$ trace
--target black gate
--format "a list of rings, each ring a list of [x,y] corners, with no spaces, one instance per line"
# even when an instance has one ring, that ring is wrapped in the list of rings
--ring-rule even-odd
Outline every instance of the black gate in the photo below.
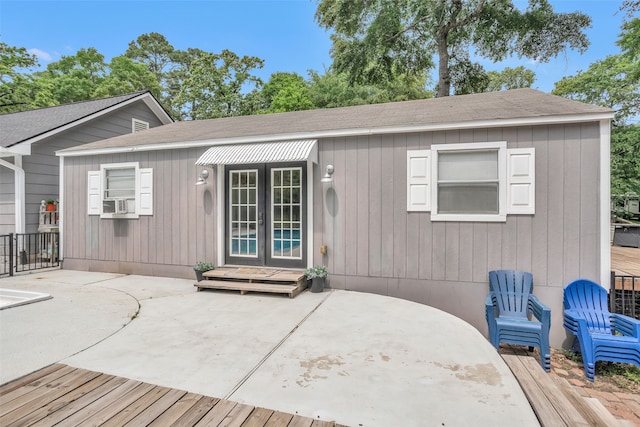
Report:
[[[610,312],[621,314],[638,319],[640,319],[640,276],[617,275],[612,270],[611,275],[611,286],[609,296]]]
[[[45,233],[25,233],[0,235],[0,276],[12,276],[17,272],[21,272],[55,267],[59,266],[58,244],[59,240],[59,232],[47,232]]]

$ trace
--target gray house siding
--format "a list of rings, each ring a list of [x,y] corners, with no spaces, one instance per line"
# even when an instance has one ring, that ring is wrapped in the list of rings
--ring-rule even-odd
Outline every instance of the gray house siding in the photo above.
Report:
[[[60,159],[55,155],[55,151],[133,132],[132,131],[132,117],[148,122],[151,128],[162,124],[141,100],[132,104],[75,127],[68,131],[57,134],[42,141],[36,142],[31,146],[31,155],[23,157],[23,168],[25,172],[25,232],[36,232],[39,224],[39,208],[41,201],[49,198],[58,199],[59,189],[59,165]]]
[[[600,277],[599,229],[600,219],[599,173],[600,123],[494,128],[318,139],[319,165],[314,166],[313,213],[313,265],[324,264],[329,268],[331,288],[369,292],[416,301],[447,311],[467,321],[486,334],[484,304],[488,289],[488,271],[495,269],[516,269],[530,271],[534,276],[534,293],[552,309],[551,344],[557,347],[564,345],[567,338],[561,324],[563,286],[571,280],[582,277],[598,281]],[[204,188],[194,185],[201,169],[194,164],[207,147],[65,158],[64,243],[64,268],[192,278],[191,264],[200,260],[216,261],[217,233],[216,178],[214,170]],[[535,148],[536,204],[535,215],[507,215],[507,222],[431,222],[430,212],[407,212],[407,150],[426,149],[435,144],[506,141],[508,148]],[[139,162],[141,167],[154,170],[154,214],[131,220],[111,220],[87,215],[87,171],[99,170],[101,163]],[[334,182],[330,185],[319,183],[327,164],[335,165]],[[318,249],[323,244],[328,246],[327,255],[321,255]]]
[[[14,175],[13,171],[0,165],[0,234],[7,234],[15,231],[15,198]],[[13,159],[9,158],[4,159],[13,164]]]
[[[64,268],[73,269],[189,278],[193,277],[192,265],[201,260],[216,260],[216,212],[214,203],[216,199],[215,172],[210,175],[209,184],[205,186],[194,186],[201,169],[195,166],[195,162],[205,149],[170,150],[85,157],[69,157],[65,159],[64,204]],[[140,168],[153,168],[154,210],[152,216],[141,216],[137,219],[102,219],[97,215],[87,216],[87,172],[99,170],[102,163],[139,162]]]
[[[501,268],[531,271],[534,276],[534,291],[553,311],[552,343],[559,347],[566,338],[561,325],[562,291],[565,284],[574,279],[583,277],[599,281],[599,253],[599,123],[584,124],[482,129],[321,140],[319,147],[320,165],[335,165],[334,184],[327,189],[317,185],[314,194],[314,245],[328,244],[328,255],[314,254],[314,264],[326,264],[330,272],[330,287],[364,291],[408,299],[440,308],[469,322],[485,333],[484,302],[488,289],[488,271]],[[508,215],[506,223],[431,222],[429,212],[406,212],[406,152],[412,149],[426,149],[435,144],[506,141],[509,148],[535,147],[536,151],[536,215]],[[315,182],[319,181],[321,172],[319,167],[315,172]]]

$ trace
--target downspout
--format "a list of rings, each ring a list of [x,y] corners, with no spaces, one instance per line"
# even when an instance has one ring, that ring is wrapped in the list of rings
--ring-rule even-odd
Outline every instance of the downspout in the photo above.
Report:
[[[600,234],[600,282],[605,289],[609,289],[613,285],[610,283],[611,257],[610,230],[610,209],[611,205],[610,182],[610,148],[611,126],[610,120],[601,120],[600,123]]]
[[[25,172],[22,168],[22,155],[14,155],[14,160],[15,164],[12,164],[0,158],[0,165],[8,168],[14,171],[14,197],[15,219],[15,233],[25,233]]]
[[[58,221],[58,234],[59,232],[58,241],[58,260],[61,264],[64,258],[64,241],[63,237],[64,225],[64,157],[60,156],[59,173],[59,178]]]

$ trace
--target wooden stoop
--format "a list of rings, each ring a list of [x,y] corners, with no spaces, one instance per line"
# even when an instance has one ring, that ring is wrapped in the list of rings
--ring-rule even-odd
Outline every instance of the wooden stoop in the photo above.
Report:
[[[307,287],[306,279],[302,270],[285,270],[268,268],[250,267],[220,267],[202,274],[205,279],[195,284],[198,291],[205,289],[230,290],[239,291],[243,295],[249,292],[256,292],[286,294],[291,298],[295,297]]]

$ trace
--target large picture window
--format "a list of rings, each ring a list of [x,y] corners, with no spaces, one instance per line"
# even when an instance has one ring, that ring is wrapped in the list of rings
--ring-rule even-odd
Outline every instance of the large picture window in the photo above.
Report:
[[[412,211],[430,211],[432,221],[476,221],[483,222],[506,221],[506,214],[534,214],[534,161],[535,153],[533,148],[507,149],[506,142],[495,142],[451,144],[433,144],[430,150],[408,150],[407,173],[407,210]]]

